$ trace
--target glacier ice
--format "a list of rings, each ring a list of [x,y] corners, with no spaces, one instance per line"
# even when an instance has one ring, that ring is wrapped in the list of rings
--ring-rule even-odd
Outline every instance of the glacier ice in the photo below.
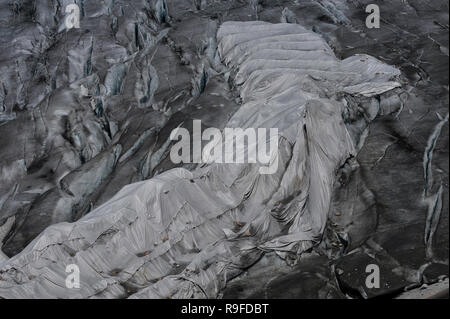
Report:
[[[148,180],[126,186],[111,199],[74,223],[64,222],[50,226],[17,255],[0,263],[0,297],[9,298],[191,298],[217,297],[227,282],[258,261],[265,252],[273,251],[286,260],[295,258],[319,242],[325,227],[337,172],[348,159],[356,155],[355,139],[344,120],[346,106],[341,97],[346,93],[366,95],[391,90],[399,73],[397,69],[366,55],[353,56],[344,60],[338,60],[321,36],[295,24],[257,22],[224,22],[217,33],[219,55],[244,103],[229,121],[226,127],[257,128],[279,128],[279,167],[274,175],[260,175],[258,164],[211,164],[189,171],[183,168],[172,169]],[[153,91],[151,69],[142,69],[140,85],[136,88],[136,95],[144,105],[149,105]],[[81,271],[81,288],[73,291],[65,287],[65,269],[68,264],[77,264]],[[78,174],[65,176],[71,186],[62,186],[74,196],[82,198],[87,190],[77,181]],[[121,148],[116,144],[103,166],[106,170],[120,159]],[[106,85],[110,93],[116,91],[118,76],[113,75]],[[159,19],[166,17],[163,5]]]

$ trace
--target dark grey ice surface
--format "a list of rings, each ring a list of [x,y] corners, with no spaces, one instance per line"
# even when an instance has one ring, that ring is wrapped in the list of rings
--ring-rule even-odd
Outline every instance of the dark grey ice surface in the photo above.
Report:
[[[448,273],[448,1],[425,1],[306,1],[81,1],[83,16],[80,30],[64,31],[61,9],[68,1],[0,1],[0,224],[8,225],[2,250],[10,258],[20,252],[50,224],[76,221],[107,201],[126,185],[148,179],[174,166],[167,157],[168,137],[173,128],[200,118],[206,126],[223,128],[242,103],[233,87],[233,79],[227,80],[214,57],[214,40],[218,27],[225,21],[260,21],[297,23],[321,35],[340,59],[364,52],[401,70],[403,76],[402,92],[378,98],[381,111],[362,134],[361,149],[356,158],[343,168],[334,192],[327,226],[322,242],[290,266],[271,253],[230,283],[221,293],[224,297],[323,298],[394,296],[406,288],[434,282]],[[365,25],[365,5],[377,2],[381,7],[382,28],[369,30]],[[382,288],[373,290],[365,289],[366,264],[380,264]],[[347,115],[349,127],[359,127],[357,116]],[[374,100],[357,98],[353,103],[369,105]],[[168,15],[159,6],[166,2]]]

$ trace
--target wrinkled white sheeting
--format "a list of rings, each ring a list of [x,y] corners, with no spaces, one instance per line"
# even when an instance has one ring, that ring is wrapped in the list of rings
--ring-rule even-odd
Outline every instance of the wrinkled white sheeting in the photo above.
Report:
[[[48,228],[21,253],[0,265],[0,297],[11,298],[31,297],[48,298],[124,298],[188,298],[216,297],[228,281],[256,262],[264,251],[274,250],[283,258],[297,256],[320,240],[327,219],[334,180],[338,169],[356,150],[342,118],[344,106],[338,97],[340,92],[358,93],[385,90],[399,71],[369,56],[359,55],[340,61],[320,36],[298,25],[255,22],[227,22],[222,25],[218,33],[219,54],[229,67],[244,103],[229,122],[228,127],[255,128],[279,128],[279,163],[277,172],[272,175],[259,175],[259,165],[229,164],[211,164],[190,172],[184,169],[174,169],[147,181],[127,186],[111,200],[77,222],[57,224]],[[65,288],[66,267],[71,263],[80,267],[81,289]]]
[[[359,95],[367,97],[371,97],[382,94],[391,90],[398,87],[401,87],[400,83],[392,81],[381,83],[377,83],[369,82],[347,87],[344,90],[344,92],[353,95]]]

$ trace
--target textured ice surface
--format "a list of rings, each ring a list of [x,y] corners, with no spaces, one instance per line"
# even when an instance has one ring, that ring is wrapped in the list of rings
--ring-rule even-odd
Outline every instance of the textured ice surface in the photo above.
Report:
[[[228,122],[227,126],[244,128],[275,127],[279,129],[279,167],[274,175],[260,175],[258,164],[214,164],[189,171],[183,168],[170,170],[149,180],[126,186],[111,199],[74,223],[62,223],[50,226],[20,253],[1,264],[0,296],[9,298],[36,297],[88,298],[123,297],[142,298],[193,297],[216,297],[228,281],[259,260],[264,252],[274,251],[282,258],[291,259],[318,243],[324,230],[330,208],[334,182],[338,171],[356,152],[358,138],[348,131],[343,115],[349,107],[343,98],[344,92],[368,96],[385,92],[399,85],[393,81],[400,74],[397,69],[367,55],[356,55],[343,60],[338,60],[321,36],[295,24],[275,24],[256,22],[227,22],[221,25],[217,35],[218,51],[244,103]],[[77,264],[81,271],[81,289],[72,290],[65,288],[66,268],[70,264]],[[145,104],[153,94],[150,80],[152,71],[150,67],[141,73],[141,81],[151,91],[136,90],[141,102]],[[72,174],[64,178],[71,187],[62,187],[82,199],[89,190],[75,182],[80,175]],[[98,160],[104,163],[96,169],[106,170],[120,159],[118,146]],[[107,84],[109,94],[114,94],[118,86],[112,79],[122,79],[123,68],[112,68]],[[109,174],[101,172],[95,179]],[[86,43],[89,53],[89,38]]]

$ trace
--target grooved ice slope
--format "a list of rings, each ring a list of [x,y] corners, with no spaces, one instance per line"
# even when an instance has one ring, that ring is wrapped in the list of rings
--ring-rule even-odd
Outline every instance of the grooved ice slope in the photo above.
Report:
[[[340,62],[320,36],[298,25],[255,22],[226,22],[218,30],[219,53],[230,72],[244,103],[230,120],[227,127],[256,128],[279,128],[278,171],[272,175],[260,175],[258,164],[211,164],[190,172],[184,169],[171,170],[150,180],[127,186],[112,199],[75,223],[64,223],[51,226],[16,256],[0,265],[0,297],[61,297],[65,298],[106,297],[122,298],[215,297],[228,281],[256,262],[265,251],[274,250],[283,258],[292,259],[319,242],[327,219],[334,180],[339,167],[355,153],[354,141],[343,121],[344,107],[341,93],[350,91],[354,94],[379,94],[399,85],[391,79],[399,74],[398,70],[368,56],[357,55]],[[70,264],[77,264],[81,271],[81,290],[72,290],[65,288],[66,268]]]

